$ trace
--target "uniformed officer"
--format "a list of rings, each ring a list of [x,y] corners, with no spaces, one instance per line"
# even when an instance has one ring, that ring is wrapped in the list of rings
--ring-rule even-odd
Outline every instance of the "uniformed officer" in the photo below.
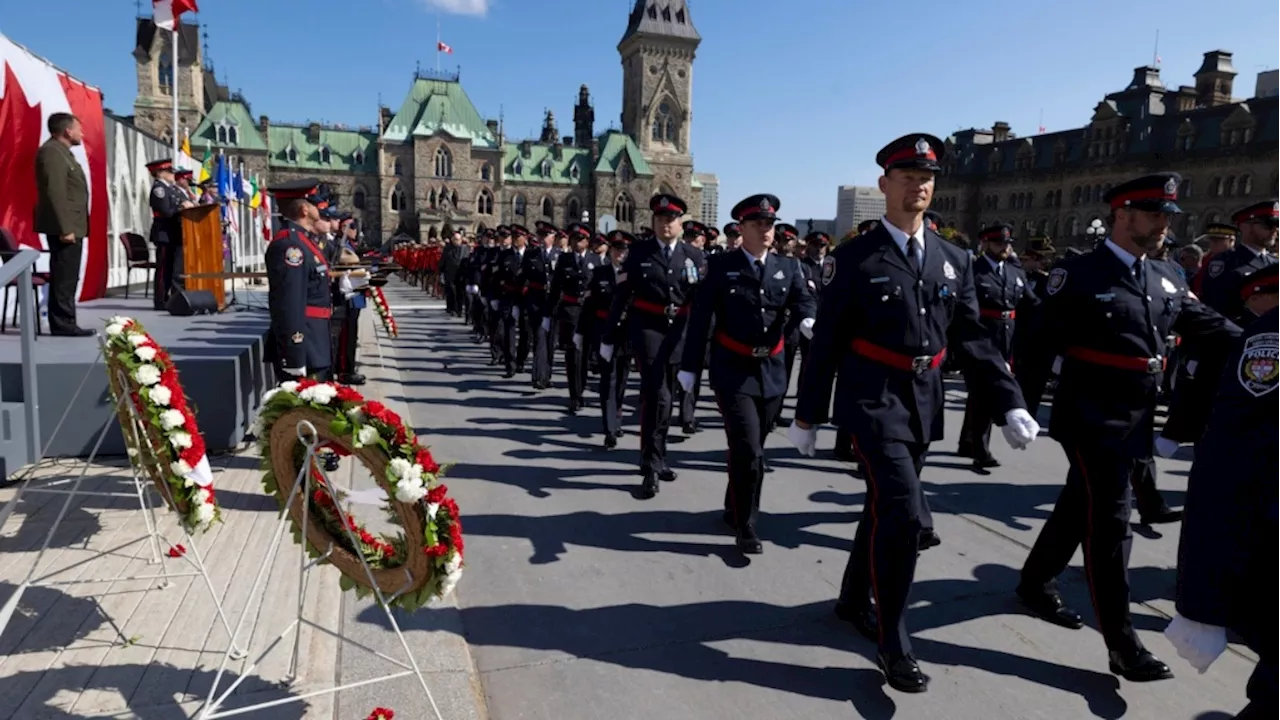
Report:
[[[1233,630],[1260,658],[1245,688],[1249,703],[1236,717],[1252,720],[1277,716],[1277,644],[1274,585],[1276,578],[1275,545],[1278,530],[1276,473],[1278,446],[1277,364],[1280,360],[1280,317],[1274,307],[1244,330],[1243,343],[1232,352],[1205,436],[1198,445],[1188,481],[1186,509],[1179,546],[1175,618],[1164,632],[1182,657],[1203,673],[1227,647],[1226,628]]]
[[[498,277],[499,262],[512,245],[512,236],[509,226],[501,225],[495,229],[496,241],[482,268],[479,291],[486,308],[486,335],[488,336],[491,359],[489,364],[496,365],[503,362],[505,357],[505,328],[502,320],[503,314],[500,301],[504,293]]]
[[[739,224],[736,222],[730,222],[725,225],[723,229],[726,242],[725,245],[725,251],[735,250],[739,248],[741,244],[741,233]]]
[[[535,227],[540,246],[523,255],[521,274],[524,285],[524,298],[522,310],[533,349],[532,386],[536,389],[550,388],[553,360],[553,342],[550,332],[549,314],[552,308],[552,303],[548,293],[552,274],[559,251],[555,246],[558,229],[549,222],[538,221]]]
[[[777,407],[777,411],[770,424],[777,427],[786,427],[788,423],[782,418],[786,395],[789,391],[794,370],[795,359],[799,350],[802,335],[799,329],[800,317],[794,316],[785,321],[783,329],[784,347],[783,353],[785,378],[783,384],[784,390],[783,399]],[[771,247],[772,252],[786,259],[800,275],[803,281],[806,277],[798,255],[804,254],[798,251],[799,233],[796,227],[788,223],[778,223],[774,228],[774,242]],[[773,469],[766,464],[767,469],[770,473]]]
[[[1049,622],[1073,629],[1084,626],[1079,614],[1063,604],[1054,579],[1065,569],[1081,542],[1091,598],[1108,651],[1110,671],[1133,681],[1151,681],[1171,677],[1170,669],[1143,646],[1132,624],[1129,607],[1130,488],[1136,465],[1151,457],[1156,399],[1173,332],[1211,342],[1229,342],[1239,329],[1198,301],[1168,263],[1143,261],[1146,253],[1160,245],[1167,233],[1171,215],[1181,211],[1176,203],[1180,175],[1160,172],[1119,184],[1103,197],[1110,207],[1110,236],[1090,253],[1061,260],[1049,275],[1039,325],[1029,346],[1034,351],[1019,366],[1032,408],[1037,406],[1055,359],[1062,358],[1049,432],[1064,448],[1070,467],[1065,485],[1023,568],[1017,594],[1032,612]]]
[[[277,383],[309,375],[318,379],[328,379],[331,359],[329,323],[332,311],[328,265],[312,234],[320,214],[315,204],[320,202],[318,179],[306,179],[287,183],[270,188],[283,219],[283,226],[267,246],[265,257],[269,289],[268,297]]]
[[[150,242],[157,248],[157,265],[153,281],[153,306],[155,310],[164,310],[173,288],[183,289],[185,283],[175,275],[184,271],[180,210],[196,205],[174,182],[174,173],[171,159],[166,158],[147,163],[146,167],[154,179],[149,201],[152,213],[152,223],[149,233]]]
[[[1228,223],[1216,222],[1207,225],[1204,229],[1204,234],[1195,240],[1197,244],[1206,246],[1204,256],[1192,281],[1191,289],[1198,295],[1203,292],[1203,283],[1206,276],[1204,269],[1213,258],[1234,248],[1238,228]]]
[[[631,233],[615,229],[608,236],[610,245],[609,262],[595,269],[591,277],[573,341],[574,346],[586,354],[598,354],[600,345],[614,345],[613,358],[599,364],[600,383],[599,388],[606,449],[613,449],[623,434],[621,426],[621,408],[624,400],[631,368],[631,353],[625,332],[607,325],[616,286],[624,272],[623,267],[630,245],[637,241]]]
[[[689,392],[704,366],[709,368],[709,379],[725,424],[729,455],[724,520],[735,530],[737,547],[745,554],[761,554],[763,545],[755,532],[764,473],[764,445],[788,389],[784,360],[784,333],[790,317],[804,334],[810,332],[817,307],[798,262],[771,252],[780,200],[771,194],[747,197],[733,208],[732,217],[741,225],[742,249],[711,258],[693,305],[677,381]],[[710,344],[710,362],[705,359]]]
[[[949,351],[965,354],[974,378],[990,388],[990,407],[1004,416],[1006,440],[1019,449],[1033,441],[1039,428],[1025,409],[1020,389],[980,323],[970,257],[925,227],[923,216],[931,201],[943,143],[933,136],[912,133],[891,142],[875,158],[885,172],[878,183],[887,200],[881,226],[835,249],[824,267],[823,301],[813,330],[812,353],[789,437],[803,454],[813,456],[818,424],[827,421],[835,382],[834,423],[848,431],[867,478],[867,509],[858,527],[835,612],[875,639],[879,647],[878,663],[891,687],[906,692],[923,692],[930,681],[913,658],[904,614],[921,541],[923,493],[919,477],[928,443],[942,438],[944,399],[940,368]],[[873,595],[876,609],[873,621],[867,599]]]
[[[688,391],[678,384],[674,388],[683,434],[688,435],[696,434],[700,429],[696,415],[696,410],[701,390],[701,376],[699,375],[695,380],[692,390]],[[694,220],[688,220],[683,223],[683,238],[685,242],[706,253],[706,242],[709,229],[703,224]]]
[[[499,255],[494,275],[494,281],[498,292],[497,309],[500,314],[503,338],[502,345],[502,358],[505,368],[504,379],[514,377],[517,371],[523,372],[529,349],[529,338],[525,324],[520,321],[523,298],[523,258],[526,253],[529,233],[523,226],[514,225],[510,227],[512,243]],[[495,307],[491,301],[491,309]]]
[[[824,232],[814,231],[805,236],[805,252],[801,260],[801,268],[803,272],[806,286],[813,297],[817,308],[821,302],[822,269],[831,241],[830,236]],[[802,333],[799,343],[800,371],[798,380],[797,397],[802,391],[805,367],[811,350],[811,340]]]
[[[560,254],[555,263],[550,292],[551,314],[544,322],[548,325],[555,343],[565,354],[565,365],[569,398],[569,413],[574,414],[584,406],[584,390],[587,378],[587,364],[582,361],[581,350],[571,341],[578,323],[583,301],[598,262],[598,257],[587,252],[592,234],[590,228],[579,222],[574,222],[566,230],[570,244],[570,251]]]
[[[199,197],[195,190],[191,187],[191,182],[193,175],[193,171],[185,168],[175,169],[174,176],[175,185],[186,195],[186,199],[194,203],[198,201]]]
[[[339,298],[344,301],[344,313],[338,336],[338,346],[335,352],[334,372],[338,381],[348,385],[358,386],[366,383],[366,377],[357,371],[357,352],[359,344],[359,319],[362,311],[367,305],[367,297],[363,291],[351,289],[350,284],[344,285],[340,279],[337,284],[338,294],[335,298],[335,311]],[[360,264],[360,257],[356,248],[357,232],[354,220],[348,212],[334,210],[331,214],[338,227],[336,237],[331,241],[335,249],[333,253],[337,264],[351,266]]]
[[[685,200],[671,194],[661,193],[651,198],[655,238],[632,245],[619,278],[605,332],[611,335],[624,324],[641,373],[641,473],[645,477],[637,496],[643,499],[652,498],[659,490],[658,480],[674,481],[677,477],[666,461],[666,442],[672,411],[672,391],[683,346],[686,322],[693,293],[705,270],[705,258],[702,252],[680,240],[681,218],[688,209]],[[600,356],[607,364],[613,357],[614,345],[601,343]]]
[[[1205,266],[1202,284],[1202,295],[1204,302],[1226,317],[1238,317],[1243,307],[1239,292],[1245,276],[1262,267],[1276,262],[1275,251],[1277,240],[1278,204],[1273,198],[1238,210],[1232,216],[1232,221],[1238,228],[1238,240],[1231,250],[1214,256]]]
[[[491,230],[481,227],[478,234],[479,244],[472,258],[465,281],[464,291],[469,308],[469,315],[471,319],[473,339],[476,343],[486,340],[488,307],[482,297],[481,290],[485,270],[490,264],[495,251],[494,236]]]
[[[1013,227],[1005,222],[982,229],[979,234],[982,252],[973,265],[976,295],[981,321],[1004,360],[1010,362],[1014,345],[1015,325],[1019,312],[1038,304],[1039,300],[1032,291],[1021,268],[1012,266],[1008,261],[1013,239]],[[999,462],[990,452],[990,434],[993,417],[983,401],[986,393],[981,385],[967,382],[967,395],[964,420],[960,434],[957,455],[974,459],[974,468],[979,471],[999,466]]]

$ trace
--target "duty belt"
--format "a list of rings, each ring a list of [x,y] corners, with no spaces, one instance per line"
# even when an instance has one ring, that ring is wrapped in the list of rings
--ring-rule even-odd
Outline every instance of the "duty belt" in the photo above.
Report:
[[[851,342],[851,349],[855,354],[889,367],[903,371],[912,372],[919,376],[930,370],[936,369],[942,365],[946,357],[947,352],[946,348],[941,349],[936,355],[916,356],[910,356],[887,349],[858,337]]]
[[[530,290],[534,290],[539,291],[545,290],[545,284],[541,283],[531,282],[526,283],[526,292]]]
[[[980,316],[986,318],[1011,319],[1016,319],[1016,310],[1009,310],[980,308]]]
[[[1124,370],[1154,374],[1162,372],[1166,368],[1167,360],[1163,356],[1149,357],[1134,357],[1104,352],[1082,347],[1072,347],[1067,349],[1066,356],[1091,364]]]
[[[687,315],[690,308],[686,305],[674,305],[676,304],[662,305],[637,298],[632,303],[635,308],[653,314],[665,316],[669,319],[682,316]]]
[[[560,301],[571,304],[576,305],[580,303],[580,299],[579,297],[567,294],[561,294]]]
[[[322,319],[330,319],[332,316],[332,307],[307,306],[305,309],[305,315],[307,318]]]
[[[785,346],[784,339],[780,338],[775,346],[753,346],[737,341],[721,331],[716,333],[715,338],[723,347],[740,355],[760,359],[772,357],[782,352]]]
[[[606,309],[600,309],[596,311],[595,315],[598,319],[607,320],[609,316],[609,311]]]

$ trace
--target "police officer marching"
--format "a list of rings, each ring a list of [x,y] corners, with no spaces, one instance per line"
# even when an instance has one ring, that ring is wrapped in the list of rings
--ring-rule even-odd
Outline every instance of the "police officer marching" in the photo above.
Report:
[[[974,378],[989,389],[990,409],[1003,417],[1005,438],[1018,449],[1032,442],[1040,429],[1026,410],[1017,384],[980,323],[970,256],[925,227],[923,216],[930,203],[944,145],[936,137],[913,133],[891,142],[875,158],[884,171],[878,185],[886,197],[886,211],[879,227],[836,248],[823,268],[825,286],[795,419],[787,435],[803,454],[813,456],[818,424],[827,421],[836,380],[834,423],[850,432],[854,452],[865,468],[868,506],[857,531],[835,612],[878,643],[878,664],[891,687],[906,692],[925,692],[929,681],[913,656],[905,622],[906,607],[921,541],[923,493],[919,477],[928,443],[941,439],[943,428],[943,389],[940,368],[949,351],[963,354]],[[867,599],[875,597],[874,615]]]
[[[712,257],[694,301],[677,381],[689,392],[704,366],[707,348],[710,343],[709,380],[724,420],[729,454],[724,520],[736,533],[736,546],[745,554],[760,554],[763,548],[756,529],[764,472],[764,445],[788,388],[784,356],[784,333],[789,319],[794,319],[799,332],[808,333],[813,325],[816,303],[797,262],[770,251],[780,202],[776,196],[764,194],[748,197],[733,208],[732,215],[742,229],[742,249]]]
[[[1117,185],[1103,197],[1111,209],[1111,234],[1090,253],[1064,259],[1049,274],[1039,324],[1028,346],[1034,351],[1019,368],[1033,408],[1037,405],[1051,367],[1062,357],[1049,432],[1064,447],[1070,467],[1065,486],[1023,567],[1017,593],[1032,612],[1051,623],[1074,629],[1084,626],[1079,614],[1063,604],[1055,582],[1083,541],[1085,567],[1095,611],[1108,650],[1110,671],[1132,681],[1151,681],[1172,677],[1169,668],[1144,647],[1133,626],[1129,608],[1130,486],[1136,470],[1152,456],[1156,396],[1174,332],[1207,342],[1228,342],[1240,330],[1197,300],[1175,269],[1167,263],[1145,260],[1146,253],[1159,247],[1167,234],[1170,216],[1181,211],[1176,203],[1180,175],[1160,172]]]
[[[576,221],[567,228],[571,251],[562,253],[557,258],[551,282],[549,302],[553,308],[545,321],[554,343],[564,351],[569,400],[568,413],[574,414],[584,406],[584,390],[587,378],[587,363],[583,362],[581,351],[572,341],[579,319],[585,294],[597,266],[598,256],[586,253],[592,234],[589,227]]]
[[[332,315],[331,290],[326,259],[315,241],[314,231],[319,215],[319,180],[309,179],[282,184],[271,189],[284,221],[284,226],[266,247],[265,260],[269,286],[268,299],[277,382],[308,376],[327,381],[331,365],[329,321]]]
[[[153,282],[153,307],[157,310],[164,310],[171,291],[175,286],[180,289],[184,286],[183,281],[175,275],[183,271],[183,253],[180,210],[196,206],[189,196],[175,184],[173,165],[171,159],[167,158],[147,163],[146,167],[154,179],[149,201],[152,212],[152,223],[149,233],[149,240],[157,249],[157,265]]]
[[[550,332],[550,313],[553,301],[548,292],[553,269],[559,252],[554,246],[558,229],[550,223],[539,221],[535,224],[540,246],[522,254],[521,276],[524,284],[523,313],[533,352],[532,375],[532,384],[535,389],[550,388],[553,358],[553,342]]]
[[[675,386],[676,401],[679,406],[679,413],[683,432],[686,436],[696,434],[700,429],[696,415],[696,411],[701,392],[701,375],[696,379],[691,391],[687,391],[679,385]],[[708,232],[708,228],[703,224],[694,220],[688,220],[683,223],[683,241],[707,254],[706,244]]]
[[[515,225],[510,228],[512,243],[499,255],[494,273],[494,282],[499,299],[491,301],[491,309],[496,309],[499,313],[502,336],[501,354],[505,369],[504,378],[513,378],[518,371],[523,372],[528,352],[529,341],[524,322],[520,322],[524,290],[522,271],[523,259],[527,249],[528,232],[523,226]]]
[[[625,333],[607,324],[617,282],[624,277],[622,269],[630,246],[637,240],[631,233],[615,229],[608,236],[610,249],[608,262],[596,268],[591,276],[572,343],[586,357],[597,354],[601,345],[614,345],[613,357],[599,364],[600,383],[599,391],[606,449],[613,449],[624,433],[621,427],[621,408],[624,400],[631,367],[631,353]]]
[[[822,269],[831,240],[829,235],[820,231],[812,231],[804,237],[805,251],[800,261],[806,285],[815,302],[815,308],[820,306],[821,296]],[[798,381],[797,396],[802,389],[805,364],[810,352],[811,342],[809,336],[801,333],[798,347],[800,360],[800,369]]]
[[[686,323],[693,294],[705,270],[705,257],[701,251],[680,241],[681,217],[688,211],[685,201],[671,194],[657,194],[650,201],[655,235],[653,239],[638,242],[633,245],[618,277],[618,282],[605,332],[611,336],[624,325],[641,373],[641,455],[640,468],[644,479],[637,495],[641,499],[651,498],[659,492],[658,480],[673,481],[678,477],[666,461],[666,442],[672,413],[673,387],[682,352]],[[606,363],[614,359],[614,344],[601,342],[600,356]]]
[[[1277,223],[1280,218],[1280,204],[1274,198],[1239,209],[1232,216],[1232,222],[1238,227],[1238,239],[1233,248],[1213,256],[1203,269],[1202,296],[1206,304],[1228,318],[1238,317],[1243,307],[1239,292],[1245,277],[1256,270],[1276,262]]]

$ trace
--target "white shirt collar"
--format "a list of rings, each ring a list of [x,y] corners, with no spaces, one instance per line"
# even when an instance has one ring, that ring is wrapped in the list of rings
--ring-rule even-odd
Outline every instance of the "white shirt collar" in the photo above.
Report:
[[[1105,245],[1115,254],[1126,267],[1132,268],[1135,262],[1140,259],[1122,248],[1115,243],[1108,237],[1105,241]]]
[[[897,227],[887,220],[887,217],[882,216],[881,220],[881,224],[889,233],[905,257],[907,253],[907,245],[910,238],[914,237],[917,241],[921,249],[921,258],[923,259],[925,244],[925,233],[923,220],[920,226],[914,234],[909,234],[905,231]]]
[[[1002,261],[998,261],[994,259],[989,255],[984,252],[982,255],[986,260],[995,270],[999,271],[1002,269],[1003,263]]]
[[[744,248],[740,248],[741,252],[748,258],[750,263],[754,263],[758,260],[762,263],[766,261],[768,254],[767,250],[765,254],[758,258],[749,252]]]

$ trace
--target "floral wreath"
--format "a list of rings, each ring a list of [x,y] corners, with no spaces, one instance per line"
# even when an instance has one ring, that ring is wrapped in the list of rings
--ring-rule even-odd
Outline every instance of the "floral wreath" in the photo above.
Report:
[[[439,479],[445,472],[398,415],[379,402],[367,400],[351,387],[306,379],[285,382],[265,395],[255,430],[263,460],[263,486],[290,512],[297,542],[306,534],[306,549],[314,558],[328,552],[327,560],[344,574],[339,586],[362,598],[373,594],[369,574],[365,573],[357,555],[371,568],[374,582],[390,599],[388,604],[410,612],[451,593],[462,575],[464,544],[458,506]],[[307,499],[308,527],[302,527],[301,497],[286,507],[293,479],[305,455],[305,448],[297,438],[296,428],[304,419],[313,422],[322,446],[341,455],[358,455],[387,494],[388,518],[408,532],[375,536],[337,506],[342,493],[328,484],[313,463],[310,469],[313,490]]]
[[[119,415],[131,462],[150,477],[166,502],[179,512],[185,529],[203,531],[222,518],[212,483],[212,472],[207,458],[205,441],[197,426],[195,414],[186,397],[171,357],[135,319],[115,315],[107,320],[104,353],[113,401],[127,393],[142,423],[147,442],[130,432],[132,420],[127,409],[121,404]]]
[[[387,300],[383,291],[380,287],[372,287],[370,293],[371,299],[378,314],[389,337],[394,338],[398,338],[398,327]]]

